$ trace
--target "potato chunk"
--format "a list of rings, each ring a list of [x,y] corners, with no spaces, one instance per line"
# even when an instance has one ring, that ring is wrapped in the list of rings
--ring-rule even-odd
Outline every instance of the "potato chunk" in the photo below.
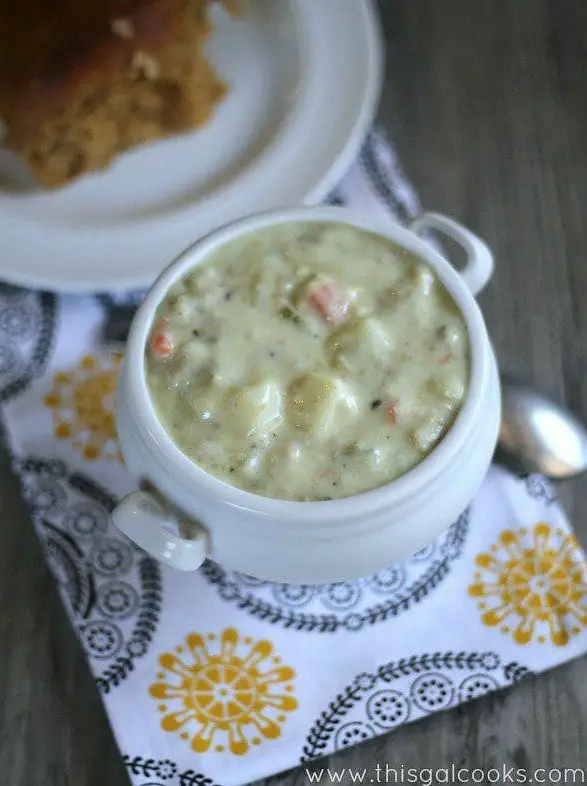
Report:
[[[366,361],[376,361],[389,356],[393,349],[393,340],[391,334],[382,321],[374,317],[369,317],[364,319],[354,319],[334,332],[327,342],[326,347],[330,354],[332,364],[334,368],[343,368],[354,370],[362,367]]]
[[[281,388],[274,380],[264,379],[256,383],[240,388],[233,388],[225,394],[225,406],[228,414],[231,419],[230,428],[238,435],[265,437],[281,425],[283,418],[283,393]]]
[[[358,416],[359,408],[356,396],[350,384],[334,376],[317,373],[308,373],[294,380],[289,389],[288,411],[293,427],[320,437],[327,437],[334,429],[343,425],[351,418]]]

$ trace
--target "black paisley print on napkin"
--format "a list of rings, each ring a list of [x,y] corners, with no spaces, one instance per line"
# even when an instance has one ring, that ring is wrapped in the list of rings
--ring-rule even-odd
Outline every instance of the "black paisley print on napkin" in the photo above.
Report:
[[[134,756],[124,755],[123,760],[128,773],[134,777],[133,782],[143,786],[220,786],[210,778],[192,769],[181,770],[176,763],[169,759],[157,759],[144,756]],[[136,781],[135,778],[144,778],[145,780]]]
[[[209,561],[201,568],[202,574],[217,590],[221,598],[258,619],[290,630],[319,633],[334,633],[340,631],[357,632],[366,627],[384,622],[405,612],[428,596],[448,576],[452,565],[460,556],[469,526],[469,511],[465,511],[453,525],[433,543],[416,553],[411,559],[359,580],[315,586],[305,585],[277,584],[253,578],[225,568]]]
[[[57,306],[57,298],[52,294],[27,290],[0,283],[0,403],[4,403],[27,388],[31,381],[42,373],[49,357],[55,333]]]
[[[350,747],[422,716],[452,707],[517,682],[530,672],[525,667],[514,662],[505,664],[496,652],[464,652],[440,652],[418,655],[385,664],[375,672],[361,674],[328,704],[309,732],[301,757],[302,762]]]
[[[20,476],[25,498],[32,509],[33,521],[43,544],[50,568],[58,580],[61,592],[79,637],[91,662],[98,686],[105,694],[122,682],[134,668],[135,661],[146,654],[158,624],[162,602],[162,583],[159,565],[115,530],[109,518],[116,501],[111,495],[79,472],[70,472],[62,462],[29,458],[15,462],[15,467]]]

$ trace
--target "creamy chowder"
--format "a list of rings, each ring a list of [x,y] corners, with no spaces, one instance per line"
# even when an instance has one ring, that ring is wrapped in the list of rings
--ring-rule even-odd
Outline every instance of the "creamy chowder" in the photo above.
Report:
[[[221,247],[170,290],[158,309],[146,353],[146,373],[151,396],[160,420],[179,448],[204,470],[237,487],[268,497],[296,500],[325,500],[357,494],[398,478],[428,455],[451,426],[465,395],[469,372],[469,347],[464,317],[427,263],[383,237],[339,223],[286,223],[250,233]]]

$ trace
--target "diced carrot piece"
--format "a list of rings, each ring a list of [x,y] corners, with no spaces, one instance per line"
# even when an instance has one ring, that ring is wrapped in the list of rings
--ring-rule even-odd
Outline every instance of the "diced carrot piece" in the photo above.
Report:
[[[157,359],[168,359],[175,353],[175,343],[173,334],[166,325],[165,320],[161,320],[155,327],[151,337],[150,350],[153,357]]]
[[[397,413],[396,406],[397,402],[388,402],[385,407],[386,418],[390,426],[396,425],[397,421]]]
[[[350,304],[350,299],[344,295],[334,282],[321,282],[311,289],[308,297],[311,308],[325,321],[329,324],[336,326],[340,325],[346,320]]]

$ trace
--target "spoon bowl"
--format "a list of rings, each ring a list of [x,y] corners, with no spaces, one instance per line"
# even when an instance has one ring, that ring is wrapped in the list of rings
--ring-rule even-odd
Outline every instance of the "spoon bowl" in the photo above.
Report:
[[[587,429],[574,415],[548,398],[512,380],[502,379],[502,414],[496,458],[500,462],[526,472],[538,472],[552,479],[568,478],[583,472],[587,469]]]

